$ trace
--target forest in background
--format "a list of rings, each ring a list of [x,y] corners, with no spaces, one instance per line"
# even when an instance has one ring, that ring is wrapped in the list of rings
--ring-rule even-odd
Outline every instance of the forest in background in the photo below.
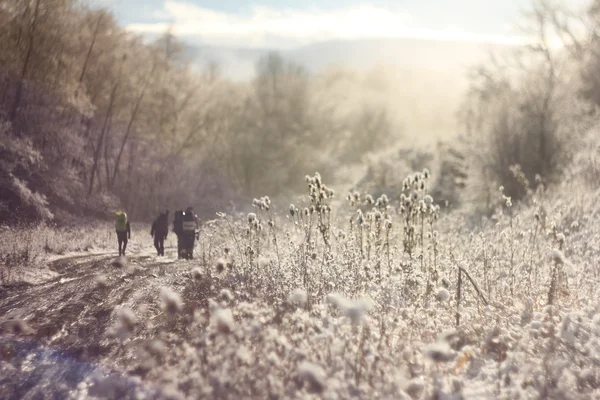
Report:
[[[0,170],[0,217],[4,220],[67,220],[75,215],[103,218],[122,207],[135,219],[147,219],[163,208],[193,206],[206,217],[218,210],[234,208],[250,197],[287,195],[300,192],[303,175],[317,171],[333,182],[391,194],[399,193],[406,172],[429,167],[439,179],[431,185],[433,194],[450,205],[470,204],[483,214],[493,209],[499,185],[516,200],[539,183],[551,183],[560,178],[561,169],[581,146],[580,135],[596,121],[595,110],[600,102],[600,40],[600,1],[594,1],[582,15],[543,0],[533,3],[526,28],[536,41],[472,70],[469,90],[459,111],[457,132],[448,132],[453,140],[416,148],[405,134],[404,114],[389,104],[390,75],[377,68],[363,74],[340,66],[313,73],[273,52],[257,62],[255,78],[248,82],[233,82],[221,76],[217,64],[200,69],[188,61],[184,45],[169,31],[151,44],[119,26],[109,11],[89,8],[73,0],[4,0],[0,8]],[[425,105],[420,109],[424,121],[438,119],[439,109]],[[358,178],[346,171],[358,171]]]
[[[218,66],[212,65],[201,71],[187,61],[182,43],[167,31],[157,42],[149,43],[119,27],[108,11],[88,9],[72,0],[6,1],[0,11],[2,105],[0,109],[2,144],[2,215],[15,214],[35,218],[50,218],[50,205],[97,215],[106,214],[121,205],[135,218],[147,217],[169,206],[182,207],[190,203],[202,211],[226,208],[239,196],[295,189],[293,182],[307,170],[330,171],[343,163],[358,161],[362,153],[378,149],[385,141],[393,140],[395,132],[386,109],[374,101],[343,98],[347,93],[336,93],[341,85],[355,85],[362,98],[370,94],[360,88],[363,79],[347,71],[334,69],[319,76],[310,76],[302,67],[286,61],[276,54],[267,55],[257,64],[256,79],[247,83],[234,83],[219,76]]]

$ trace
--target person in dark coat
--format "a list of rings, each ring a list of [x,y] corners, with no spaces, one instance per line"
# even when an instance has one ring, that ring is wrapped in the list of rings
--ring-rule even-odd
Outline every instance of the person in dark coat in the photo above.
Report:
[[[168,215],[169,213],[168,209],[165,213],[161,213],[155,221],[153,222],[151,230],[151,234],[154,238],[154,245],[157,251],[158,256],[164,256],[164,241],[168,235]]]

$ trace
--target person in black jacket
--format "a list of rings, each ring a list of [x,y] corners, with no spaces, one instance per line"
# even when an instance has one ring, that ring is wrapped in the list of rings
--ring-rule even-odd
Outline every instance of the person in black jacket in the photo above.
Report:
[[[153,222],[151,230],[151,234],[154,238],[154,245],[157,251],[158,256],[164,256],[164,241],[168,235],[168,216],[169,212],[168,210],[164,213],[160,213],[157,219]]]

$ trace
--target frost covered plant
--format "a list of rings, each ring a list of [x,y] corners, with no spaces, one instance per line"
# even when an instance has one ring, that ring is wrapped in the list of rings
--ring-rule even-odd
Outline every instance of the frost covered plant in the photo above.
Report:
[[[346,199],[351,208],[351,209],[355,210],[359,208],[360,206],[362,201],[360,192],[353,190],[348,193]]]
[[[364,258],[363,241],[363,233],[365,225],[365,218],[361,210],[359,208],[356,212],[356,216],[351,216],[350,220],[351,224],[351,230],[353,225],[353,221],[356,220],[356,234],[358,237],[358,245],[360,252],[361,258]]]
[[[129,332],[133,332],[137,319],[135,315],[132,310],[127,307],[124,307],[119,310],[119,321],[122,327]]]
[[[309,273],[311,261],[316,260],[316,253],[315,251],[318,245],[318,239],[322,238],[324,257],[329,257],[328,253],[331,249],[331,242],[333,237],[331,229],[332,215],[331,201],[335,194],[333,190],[325,185],[318,171],[314,176],[306,175],[305,180],[307,185],[309,204],[297,213],[295,205],[293,208],[292,216],[297,215],[297,226],[299,225],[303,233],[303,237],[298,250],[300,256],[299,263],[303,284],[308,293],[310,293],[311,279]]]
[[[215,263],[215,269],[217,273],[217,274],[221,274],[226,271],[232,271],[233,267],[233,265],[231,261],[225,258],[219,258]]]
[[[334,308],[338,310],[350,320],[353,325],[358,325],[363,322],[368,312],[372,309],[373,305],[372,300],[368,298],[364,298],[354,301],[349,300],[338,294],[331,294],[327,296],[327,302],[333,306]]]
[[[109,284],[108,278],[104,274],[100,274],[95,277],[95,282],[98,288],[103,289],[107,288]]]
[[[256,213],[249,213],[247,217],[248,225],[246,232],[247,242],[246,249],[244,253],[250,267],[251,266],[258,267],[258,259],[260,258],[261,250],[261,242],[260,240],[263,229],[262,223]],[[245,278],[247,281],[249,272],[245,265],[244,272]]]
[[[376,201],[375,204],[375,208],[376,208],[387,215],[387,213],[389,205],[389,200],[386,194],[382,194]]]
[[[300,289],[296,289],[288,296],[287,300],[288,304],[302,307],[306,304],[307,300],[307,295],[306,291]]]
[[[298,375],[300,382],[308,385],[308,391],[314,393],[321,393],[325,390],[326,386],[326,379],[327,377],[325,371],[319,365],[305,361],[299,365],[298,370]]]
[[[525,174],[522,170],[521,165],[515,164],[508,168],[512,175],[520,186],[522,187],[525,192],[527,196],[531,196],[533,192],[530,183]],[[541,181],[540,175],[536,175],[536,181]]]
[[[161,287],[161,297],[163,302],[163,306],[164,310],[168,313],[173,314],[180,312],[183,308],[183,302],[180,295],[171,289],[167,287]]]
[[[438,252],[439,238],[439,234],[437,230],[434,230],[431,233],[431,243],[432,247],[433,263],[434,272],[437,276],[437,266]],[[433,229],[433,225],[432,228]]]
[[[564,272],[564,266],[569,266],[570,264],[566,258],[561,250],[557,249],[553,249],[551,253],[551,257],[553,264],[550,280],[550,283],[548,293],[548,300],[547,304],[552,305],[561,289],[564,285],[564,289],[566,289],[567,283],[567,278]]]
[[[111,327],[107,329],[106,334],[108,338],[114,338],[118,339],[122,342],[128,339],[133,333],[135,329],[137,322],[137,318],[131,309],[125,306],[119,309],[116,314],[116,323]]]
[[[119,344],[127,355],[139,349],[152,354],[141,379],[177,389],[185,398],[421,398],[596,398],[600,392],[600,318],[595,261],[600,255],[593,239],[600,231],[593,222],[598,209],[590,208],[587,217],[571,210],[572,199],[561,191],[559,200],[545,199],[545,227],[536,222],[543,205],[513,204],[508,211],[505,199],[498,219],[478,221],[476,233],[467,232],[466,216],[457,210],[442,214],[428,190],[429,170],[407,177],[400,203],[350,192],[347,207],[339,211],[337,220],[321,213],[330,228],[329,247],[319,229],[319,208],[308,197],[284,211],[294,224],[277,224],[275,207],[264,199],[257,199],[252,215],[243,215],[233,224],[220,226],[213,232],[219,249],[251,248],[254,252],[247,280],[241,271],[215,275],[214,268],[232,257],[229,253],[215,255],[208,263],[189,266],[173,265],[173,277],[181,277],[181,302],[186,301],[177,318],[153,318],[160,313],[160,300],[145,310],[134,309],[139,320],[152,320],[151,332],[143,332],[145,324],[135,324],[135,334],[161,341],[157,352],[150,351],[150,342],[128,341]],[[313,199],[320,199],[321,176],[309,176],[306,181]],[[275,261],[277,252],[269,229],[277,230],[281,268]],[[260,235],[260,257],[255,243],[244,234]],[[377,274],[381,261],[389,263],[388,274]],[[527,280],[528,273],[537,269],[541,282]],[[544,310],[549,292],[553,295],[553,307]],[[514,286],[511,294],[511,254],[514,265]],[[570,293],[564,293],[568,273]],[[255,229],[258,219],[265,230]],[[238,248],[235,237],[243,237]],[[125,359],[118,362],[129,367]]]
[[[262,210],[269,211],[271,207],[271,201],[269,197],[265,196],[259,199],[253,199],[253,206],[260,210]]]
[[[218,308],[211,314],[211,326],[219,333],[224,334],[228,334],[233,331],[235,326],[233,316],[231,309],[226,309]]]
[[[440,207],[435,204],[433,198],[428,192],[428,182],[430,178],[430,173],[427,169],[420,173],[415,173],[406,177],[403,184],[403,192],[400,198],[400,205],[398,210],[403,219],[403,241],[404,251],[412,258],[416,250],[420,247],[420,252],[418,255],[421,266],[421,271],[426,271],[425,264],[425,230],[426,226],[429,230],[427,237],[431,238],[433,234],[435,221],[439,218]]]
[[[192,270],[192,278],[198,281],[202,279],[204,275],[202,269],[198,267],[197,267]]]
[[[267,195],[259,199],[254,199],[253,204],[259,211],[262,211],[267,219],[267,224],[275,249],[279,268],[281,268],[281,260],[276,228],[275,217],[272,211],[270,198]],[[250,226],[250,236],[253,228],[258,232],[262,231],[262,225],[257,217],[255,217],[254,221],[258,221],[256,226]],[[292,218],[298,216],[298,211],[292,203],[289,209]],[[255,234],[256,242],[257,256],[260,248],[259,234]]]
[[[317,228],[321,235],[327,247],[329,247],[331,238],[330,234],[331,214],[332,210],[330,204],[335,194],[334,190],[326,186],[323,182],[319,173],[318,172],[313,176],[306,176],[306,180],[308,187],[309,198],[311,204],[310,209],[310,213],[316,215],[317,223]]]
[[[450,298],[451,296],[449,292],[446,288],[439,288],[437,292],[436,297],[437,301],[442,303],[443,302],[447,302]]]
[[[222,289],[219,296],[220,298],[221,299],[226,302],[231,302],[234,300],[234,296],[232,292],[228,289]]]
[[[425,356],[436,363],[444,363],[452,361],[456,356],[456,352],[450,348],[449,344],[445,342],[437,342],[426,347]]]
[[[387,260],[388,270],[388,275],[391,275],[392,271],[391,247],[390,236],[393,227],[393,223],[391,219],[386,219],[383,224],[384,225],[385,235],[385,241],[384,243]]]

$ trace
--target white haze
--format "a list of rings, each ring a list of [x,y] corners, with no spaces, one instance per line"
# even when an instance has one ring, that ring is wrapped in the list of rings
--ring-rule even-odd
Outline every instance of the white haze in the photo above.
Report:
[[[189,2],[168,0],[161,9],[153,13],[156,21],[131,23],[128,27],[130,31],[140,33],[159,33],[172,26],[175,33],[196,43],[208,43],[221,46],[268,48],[274,46],[286,48],[327,40],[350,40],[376,38],[416,38],[440,40],[457,40],[469,42],[487,42],[505,44],[517,44],[526,40],[523,36],[510,31],[494,34],[474,32],[454,26],[450,20],[445,26],[434,25],[412,15],[405,10],[379,7],[369,3],[350,5],[331,10],[303,8],[278,8],[266,6],[249,6],[249,12],[230,13],[199,6]]]
[[[504,31],[497,34],[474,32],[453,25],[449,19],[447,26],[434,25],[399,7],[382,7],[369,3],[351,4],[332,9],[302,7],[290,8],[250,5],[236,12],[226,12],[199,6],[190,2],[169,0],[152,13],[154,20],[131,23],[126,26],[129,31],[154,39],[169,29],[186,44],[188,54],[197,69],[209,64],[217,64],[223,76],[236,81],[250,81],[254,75],[256,62],[270,51],[280,52],[284,58],[304,67],[314,75],[333,68],[339,68],[365,75],[365,82],[372,81],[382,89],[364,100],[386,104],[397,129],[402,129],[405,138],[429,141],[456,135],[456,111],[466,89],[469,69],[485,61],[490,52],[504,51],[527,41],[529,37],[506,24]]]

